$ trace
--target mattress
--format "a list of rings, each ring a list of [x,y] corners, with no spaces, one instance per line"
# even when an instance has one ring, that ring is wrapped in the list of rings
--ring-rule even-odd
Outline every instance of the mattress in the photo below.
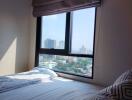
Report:
[[[104,87],[101,87],[96,85],[85,83],[58,77],[51,78],[50,75],[43,73],[35,73],[32,71],[30,71],[25,73],[8,76],[6,76],[6,78],[8,77],[9,79],[14,80],[11,84],[6,81],[7,82],[5,86],[2,87],[8,87],[6,91],[2,91],[0,94],[0,100],[88,100],[89,97],[94,95],[95,94],[100,90]],[[0,80],[0,82],[2,82],[1,80],[5,79],[1,77]],[[20,81],[18,80],[22,80],[22,81]],[[23,81],[23,80],[27,80],[25,81]],[[17,82],[18,84],[15,83]],[[14,84],[16,85],[13,85]],[[14,87],[16,88],[13,88]]]

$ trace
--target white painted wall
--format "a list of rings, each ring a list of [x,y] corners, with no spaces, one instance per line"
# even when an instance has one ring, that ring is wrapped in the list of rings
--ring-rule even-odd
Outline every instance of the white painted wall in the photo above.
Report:
[[[27,70],[28,69],[29,43],[29,27],[30,23],[29,21],[29,17],[31,10],[31,0],[0,0],[0,75],[4,75],[11,74]]]
[[[132,60],[131,62],[132,56],[132,13],[132,0],[103,0],[103,4],[102,4],[101,8],[98,9],[97,20],[96,39],[95,61],[94,74],[94,80],[97,84],[98,83],[105,85],[108,85],[114,82],[117,77],[123,72],[131,68],[132,68]]]
[[[32,12],[32,8],[31,6],[30,19],[30,40],[29,44],[30,42],[29,56],[29,64],[28,62],[29,69],[32,69],[34,67],[35,63],[35,56],[36,42],[36,19],[37,18],[33,17]]]

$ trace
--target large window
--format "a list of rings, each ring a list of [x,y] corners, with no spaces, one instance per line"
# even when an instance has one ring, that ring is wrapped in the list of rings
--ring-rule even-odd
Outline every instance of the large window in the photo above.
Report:
[[[38,18],[37,32],[37,36],[36,55],[36,65],[42,66],[53,70],[59,72],[69,74],[86,77],[91,77],[92,79],[93,73],[93,68],[94,52],[93,47],[94,49],[94,39],[95,19],[95,8],[93,7],[94,8],[90,8],[73,11],[71,12],[58,14],[45,16]]]

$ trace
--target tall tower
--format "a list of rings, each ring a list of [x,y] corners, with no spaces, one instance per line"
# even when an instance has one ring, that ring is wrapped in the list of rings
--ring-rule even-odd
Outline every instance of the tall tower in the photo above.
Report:
[[[45,42],[44,45],[45,48],[56,48],[56,41],[51,39],[47,39],[43,42]]]
[[[59,49],[64,49],[64,41],[59,41]]]
[[[80,52],[78,53],[83,54],[87,54],[87,49],[84,45],[80,48]]]

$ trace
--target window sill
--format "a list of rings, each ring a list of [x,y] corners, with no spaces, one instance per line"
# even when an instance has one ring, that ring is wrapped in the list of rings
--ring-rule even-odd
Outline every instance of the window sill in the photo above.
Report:
[[[55,72],[57,73],[59,77],[61,77],[74,80],[82,82],[84,82],[89,83],[92,79],[93,81],[93,77],[85,77],[77,75],[68,74],[59,72]]]

